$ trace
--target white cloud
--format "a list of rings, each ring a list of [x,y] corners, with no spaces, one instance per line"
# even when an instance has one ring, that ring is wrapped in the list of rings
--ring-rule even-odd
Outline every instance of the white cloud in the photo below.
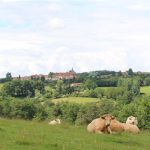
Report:
[[[136,4],[129,6],[129,10],[130,9],[138,11],[150,11],[150,5],[142,4]]]
[[[31,49],[34,47],[26,41],[18,41],[14,40],[16,41],[12,40],[10,41],[8,40],[1,40],[0,43],[0,48],[1,50],[14,49]]]
[[[62,6],[59,5],[55,3],[52,3],[48,5],[48,9],[52,11],[61,11],[62,10]]]
[[[11,14],[6,18],[12,22],[15,22],[17,24],[24,24],[25,22],[25,21],[20,15],[16,14]]]
[[[8,3],[11,2],[15,2],[24,1],[26,0],[2,0],[0,1]]]
[[[126,52],[123,50],[112,49],[108,50],[95,52],[86,52],[88,53],[80,52],[74,55],[76,62],[78,62],[78,67],[80,71],[88,71],[104,69],[116,70],[120,70],[121,67],[123,69],[121,70],[126,70],[128,68],[127,57]]]
[[[64,23],[63,19],[59,18],[54,18],[50,20],[49,24],[52,29],[60,29],[65,27],[65,23]]]
[[[148,0],[136,0],[138,1],[133,1],[132,4],[130,4],[128,8],[132,10],[141,11],[150,11],[150,1]]]
[[[136,11],[131,14],[131,11],[126,7],[134,3],[127,2],[126,4],[119,1],[119,5],[116,1],[110,1],[106,6],[106,1],[101,5],[98,4],[100,0],[88,0],[88,5],[84,5],[87,1],[81,1],[81,7],[75,3],[75,0],[72,2],[60,0],[46,0],[46,4],[41,0],[39,4],[38,1],[32,0],[31,6],[29,3],[17,3],[0,6],[0,22],[2,19],[2,24],[0,24],[0,77],[5,75],[8,71],[12,72],[15,76],[19,74],[23,75],[39,73],[47,74],[50,71],[66,71],[73,67],[78,72],[103,69],[118,70],[126,70],[130,67],[136,70],[150,70],[150,63],[149,59],[150,53],[150,33],[149,29],[150,23],[149,18],[149,14],[142,13],[140,14]],[[24,28],[24,24],[31,25],[30,27]],[[139,2],[142,7],[149,6]],[[10,2],[12,0],[4,0]],[[93,4],[89,6],[89,2]],[[9,27],[5,26],[7,23]],[[23,26],[18,26],[22,24]]]

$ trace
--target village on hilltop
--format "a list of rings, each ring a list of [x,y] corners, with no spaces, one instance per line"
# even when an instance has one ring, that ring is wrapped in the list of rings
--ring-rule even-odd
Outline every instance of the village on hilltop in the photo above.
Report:
[[[66,72],[57,72],[55,73],[51,72],[47,75],[40,74],[36,74],[29,76],[24,76],[20,77],[22,76],[17,77],[13,77],[14,81],[16,79],[24,80],[28,80],[35,79],[45,78],[45,80],[52,80],[67,79],[73,79],[76,75],[76,73],[73,69],[73,67],[70,71]]]

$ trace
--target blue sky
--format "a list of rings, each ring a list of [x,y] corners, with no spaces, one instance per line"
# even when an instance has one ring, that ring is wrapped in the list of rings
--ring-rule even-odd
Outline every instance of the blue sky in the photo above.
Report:
[[[0,77],[4,77],[7,72],[11,72],[13,76],[24,75],[37,74],[41,73],[46,74],[51,71],[56,72],[63,71],[67,71],[73,67],[75,71],[79,72],[95,70],[101,70],[105,69],[109,70],[124,71],[131,67],[135,71],[150,71],[150,63],[149,59],[150,53],[150,0],[70,0],[0,0]]]

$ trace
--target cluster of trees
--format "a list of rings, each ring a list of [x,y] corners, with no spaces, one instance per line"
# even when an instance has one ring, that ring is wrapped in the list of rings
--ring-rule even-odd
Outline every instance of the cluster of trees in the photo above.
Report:
[[[4,95],[8,95],[14,97],[31,97],[35,96],[35,91],[36,89],[40,91],[40,93],[44,93],[45,89],[44,87],[44,83],[40,81],[32,81],[24,80],[26,81],[18,80],[13,80],[13,81],[5,83],[2,89],[1,93]]]
[[[10,99],[6,101],[0,101],[0,117],[11,118],[22,119],[33,120],[31,119],[43,120],[47,118],[48,116],[48,114],[45,109],[41,104],[36,102],[36,101],[28,99],[26,100],[18,100]]]

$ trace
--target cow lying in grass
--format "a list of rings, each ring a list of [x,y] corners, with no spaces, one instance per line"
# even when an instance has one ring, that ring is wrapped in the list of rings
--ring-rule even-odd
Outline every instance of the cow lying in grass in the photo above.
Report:
[[[49,125],[56,125],[61,124],[61,120],[59,119],[55,119],[51,121],[50,120]]]
[[[87,130],[90,132],[102,134],[103,133],[109,133],[107,134],[122,132],[139,133],[140,130],[139,129],[137,126],[137,118],[132,116],[128,117],[126,123],[122,123],[119,121],[113,116],[109,114],[106,114],[99,118],[95,119],[87,126]]]
[[[128,116],[126,123],[124,125],[125,132],[135,133],[139,133],[140,131],[138,127],[137,126],[138,122],[136,117],[132,116],[130,116],[129,118]]]
[[[122,132],[126,132],[135,133],[139,133],[140,130],[139,129],[137,126],[137,118],[132,116],[130,116],[129,118],[128,116],[126,123],[122,123],[115,119],[111,121],[110,128],[110,130],[113,132],[111,133]]]
[[[87,127],[88,132],[92,132],[101,134],[104,133],[111,133],[110,127],[109,127],[111,123],[111,122],[114,118],[115,117],[109,114],[105,114],[107,115],[104,115],[101,117],[93,120]]]

